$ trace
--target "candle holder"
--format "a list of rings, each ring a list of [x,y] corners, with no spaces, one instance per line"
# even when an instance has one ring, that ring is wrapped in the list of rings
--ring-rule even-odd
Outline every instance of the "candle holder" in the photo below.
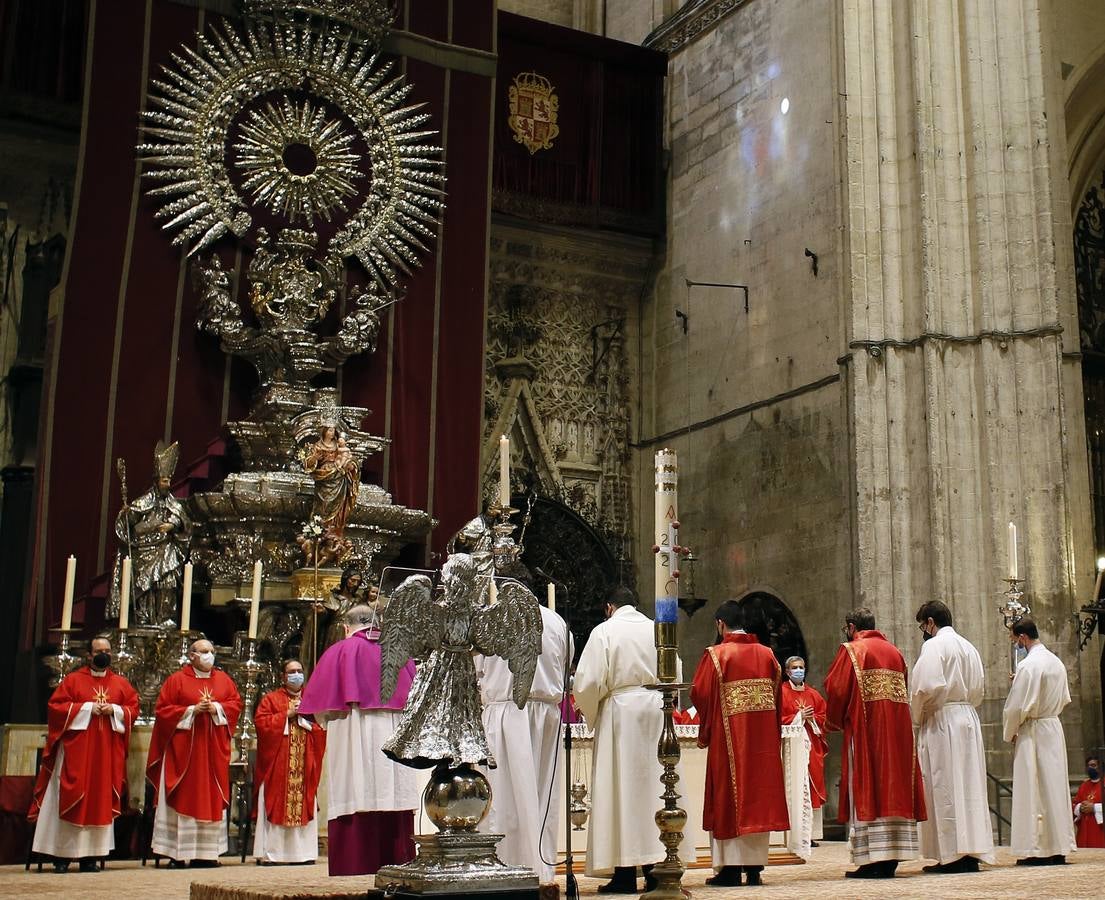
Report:
[[[572,782],[570,790],[571,803],[570,808],[570,820],[574,831],[582,831],[589,817],[589,810],[586,800],[588,792],[587,785],[583,782]]]
[[[998,606],[998,612],[1002,617],[1004,626],[1009,629],[1031,613],[1031,607],[1021,602],[1025,593],[1019,587],[1024,583],[1024,579],[1010,577],[1005,579],[1009,586],[1004,593],[1005,602]],[[1011,643],[1010,652],[1010,674],[1016,674],[1016,648]]]
[[[237,761],[248,760],[249,749],[256,740],[256,732],[253,717],[253,704],[258,688],[258,676],[262,667],[256,658],[257,638],[247,638],[248,645],[247,658],[243,664],[246,677],[243,707],[235,737],[237,744]]]
[[[684,895],[681,882],[685,869],[679,856],[679,848],[684,836],[687,814],[678,804],[681,795],[675,789],[680,777],[676,769],[681,757],[680,744],[674,728],[673,713],[676,697],[682,691],[690,688],[690,684],[674,683],[674,663],[671,663],[672,680],[646,686],[651,690],[658,690],[662,695],[664,723],[657,748],[657,757],[663,768],[660,779],[665,788],[661,796],[665,806],[655,813],[655,821],[660,833],[660,839],[666,849],[665,859],[653,867],[651,874],[658,886],[642,896],[651,900],[683,900]],[[668,648],[657,648],[661,652]]]
[[[511,516],[515,514],[520,510],[510,506],[499,506],[488,509],[489,515],[500,520],[491,527],[495,535],[492,548],[492,556],[496,572],[510,568],[516,560],[520,549],[512,536],[516,526],[511,521]]]
[[[134,681],[131,676],[138,663],[138,657],[130,651],[128,629],[120,629],[118,634],[117,645],[113,660],[113,668],[130,681]]]
[[[44,661],[47,666],[54,674],[49,681],[50,687],[57,687],[66,676],[80,666],[81,662],[80,656],[70,654],[70,636],[79,630],[72,628],[65,629],[58,628],[51,630],[61,634],[61,641],[59,649],[56,654],[45,657]]]
[[[248,849],[252,780],[250,776],[250,751],[256,740],[256,732],[253,716],[253,705],[257,692],[258,675],[262,667],[256,658],[257,639],[247,637],[248,646],[247,657],[243,664],[245,675],[245,686],[242,711],[234,737],[235,754],[230,763],[230,779],[234,786],[237,828],[236,845],[233,849],[243,860]]]
[[[192,643],[203,637],[203,633],[195,630],[180,631],[180,646],[178,662],[181,667],[189,663],[189,652]]]

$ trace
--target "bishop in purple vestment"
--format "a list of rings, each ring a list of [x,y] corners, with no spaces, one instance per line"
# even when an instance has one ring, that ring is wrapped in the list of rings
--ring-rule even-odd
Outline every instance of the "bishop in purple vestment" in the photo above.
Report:
[[[407,862],[414,858],[414,811],[418,808],[421,785],[418,772],[388,759],[379,748],[395,730],[415,673],[414,661],[409,659],[400,673],[393,695],[380,697],[380,662],[379,629],[375,611],[365,604],[351,608],[343,619],[346,638],[330,646],[320,658],[304,691],[298,712],[302,715],[313,715],[328,728],[327,744],[329,875],[373,874],[382,866]]]

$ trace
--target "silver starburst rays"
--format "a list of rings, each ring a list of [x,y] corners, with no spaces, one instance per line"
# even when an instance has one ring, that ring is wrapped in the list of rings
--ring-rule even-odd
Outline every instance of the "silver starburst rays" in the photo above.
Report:
[[[276,23],[249,21],[241,35],[228,24],[200,36],[195,50],[185,48],[152,84],[138,154],[147,164],[146,177],[161,182],[149,195],[168,200],[157,213],[165,229],[176,233],[172,241],[195,254],[228,233],[246,235],[258,206],[291,222],[321,218],[338,226],[325,251],[345,257],[357,257],[384,287],[396,287],[401,273],[409,273],[434,237],[444,208],[442,149],[431,143],[437,132],[419,129],[429,118],[420,105],[403,105],[411,89],[400,77],[388,78],[391,64],[380,64],[372,50],[352,43],[335,29],[313,30],[306,23],[283,21]]]
[[[245,174],[243,186],[257,203],[294,221],[302,219],[310,221],[318,215],[330,222],[332,210],[348,211],[345,201],[356,194],[355,180],[360,176],[361,157],[351,149],[354,138],[337,119],[327,119],[326,111],[307,102],[297,104],[285,98],[279,105],[269,102],[260,110],[251,110],[247,120],[241,127],[241,136],[235,166]]]

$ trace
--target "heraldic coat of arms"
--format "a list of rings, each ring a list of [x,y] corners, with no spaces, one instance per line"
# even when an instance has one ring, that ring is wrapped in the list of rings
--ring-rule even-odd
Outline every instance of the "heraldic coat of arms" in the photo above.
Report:
[[[559,133],[557,118],[559,101],[549,80],[545,77],[534,72],[526,72],[515,75],[514,82],[509,88],[509,104],[510,116],[508,122],[514,134],[514,139],[525,146],[532,155],[539,149],[551,149],[553,140]]]

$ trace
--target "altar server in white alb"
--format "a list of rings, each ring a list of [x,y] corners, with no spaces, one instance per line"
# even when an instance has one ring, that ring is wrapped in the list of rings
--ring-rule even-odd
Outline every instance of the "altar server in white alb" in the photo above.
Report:
[[[993,863],[993,842],[988,802],[984,749],[981,726],[976,709],[984,697],[984,673],[982,659],[975,647],[955,631],[951,612],[941,601],[928,601],[915,614],[925,640],[910,679],[910,706],[917,733],[917,752],[923,778],[928,819],[920,824],[921,855],[937,862],[924,867],[926,873],[947,874],[979,871],[979,862]]]
[[[513,677],[506,660],[500,657],[476,657],[484,706],[481,718],[497,768],[486,770],[494,798],[489,812],[479,827],[484,832],[504,834],[496,852],[505,863],[531,868],[543,883],[554,882],[561,791],[560,712],[565,677],[574,651],[565,621],[545,605],[541,610],[542,626],[542,647],[526,707],[519,710],[513,699]]]
[[[1061,865],[1075,846],[1068,777],[1067,752],[1063,727],[1058,717],[1071,700],[1066,669],[1062,662],[1040,642],[1036,623],[1024,617],[1012,627],[1012,640],[1028,653],[1017,668],[1004,709],[1004,739],[1014,742],[1011,848],[1018,857],[1017,865]]]
[[[654,821],[662,769],[655,752],[664,721],[658,692],[644,687],[657,682],[654,622],[636,609],[638,599],[628,587],[618,587],[612,592],[606,605],[607,620],[593,629],[582,652],[575,675],[574,692],[577,707],[594,730],[591,813],[585,871],[588,876],[613,876],[610,882],[599,887],[599,893],[637,893],[636,866],[642,866],[647,890],[654,886],[651,867],[666,856]],[[694,848],[685,839],[680,852],[686,862],[695,861]]]

